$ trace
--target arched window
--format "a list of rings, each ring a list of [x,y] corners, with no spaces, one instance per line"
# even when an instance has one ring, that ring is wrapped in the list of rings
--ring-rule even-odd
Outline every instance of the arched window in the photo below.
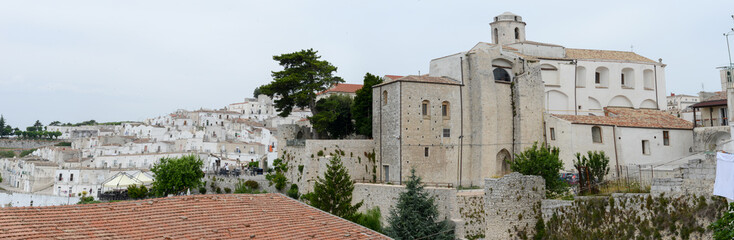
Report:
[[[388,94],[386,90],[384,91],[383,92],[383,106],[387,104],[388,98]]]
[[[444,101],[442,104],[442,108],[441,109],[442,115],[444,119],[449,119],[450,114],[449,113],[449,103],[448,101]]]
[[[430,103],[428,100],[424,100],[421,105],[421,115],[425,118],[430,118]]]
[[[592,135],[592,139],[594,143],[602,143],[602,135],[601,128],[598,126],[593,126],[591,129]]]
[[[541,67],[541,77],[544,83],[550,85],[560,85],[559,72],[557,68],[552,65],[548,64],[542,64]]]
[[[495,44],[498,44],[498,30],[499,29],[495,28],[493,33],[494,41]]]
[[[511,80],[511,78],[508,72],[504,68],[496,67],[493,71],[495,81],[503,81],[510,82]]]
[[[598,87],[608,87],[609,70],[605,67],[598,67],[595,72],[595,85]]]
[[[515,39],[518,40],[520,39],[519,28],[516,27],[515,30]]]
[[[634,71],[632,68],[625,68],[622,70],[621,77],[621,86],[624,88],[634,88],[635,84],[635,80]]]
[[[644,89],[649,90],[654,90],[654,74],[652,70],[648,69],[647,69],[643,71],[643,79]]]
[[[578,66],[576,70],[576,87],[580,87],[581,88],[585,87],[586,83],[586,68],[581,66]]]

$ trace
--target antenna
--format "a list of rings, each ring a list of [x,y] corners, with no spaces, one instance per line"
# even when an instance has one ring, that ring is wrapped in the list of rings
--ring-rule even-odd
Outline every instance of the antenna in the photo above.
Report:
[[[631,52],[634,52],[634,46],[632,45],[630,45],[630,48]]]

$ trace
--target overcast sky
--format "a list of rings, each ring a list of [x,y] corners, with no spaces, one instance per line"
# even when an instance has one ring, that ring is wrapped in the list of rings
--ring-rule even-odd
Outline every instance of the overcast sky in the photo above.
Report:
[[[653,60],[660,58],[666,63],[667,92],[695,94],[703,88],[707,91],[720,91],[717,67],[728,63],[726,40],[722,34],[733,28],[734,0],[708,1],[400,1],[64,1],[12,1],[0,0],[0,112],[12,126],[24,128],[38,119],[45,124],[55,120],[72,123],[93,119],[100,121],[142,120],[182,109],[219,108],[251,96],[254,88],[272,80],[270,73],[281,69],[271,56],[311,48],[317,49],[322,58],[338,67],[337,74],[350,83],[361,83],[364,73],[402,75],[427,73],[430,59],[468,50],[479,41],[491,42],[489,23],[495,16],[507,11],[521,15],[527,24],[526,33],[528,40],[557,44],[567,47],[612,50],[634,51]]]

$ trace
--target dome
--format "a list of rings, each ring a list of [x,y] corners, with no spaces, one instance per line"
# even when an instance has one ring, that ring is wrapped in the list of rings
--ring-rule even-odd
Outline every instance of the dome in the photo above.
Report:
[[[495,21],[522,21],[522,17],[516,14],[509,12],[505,12],[499,15],[494,18]]]

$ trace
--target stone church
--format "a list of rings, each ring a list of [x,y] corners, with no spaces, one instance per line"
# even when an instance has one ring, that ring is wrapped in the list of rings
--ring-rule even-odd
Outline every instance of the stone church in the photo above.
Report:
[[[507,12],[494,18],[491,24],[492,43],[480,42],[467,51],[431,60],[429,74],[418,76],[385,76],[386,81],[373,87],[373,132],[379,177],[382,181],[400,183],[409,175],[413,167],[425,182],[469,186],[481,186],[485,178],[498,177],[510,172],[506,160],[536,142],[543,143],[546,139],[544,125],[545,113],[577,115],[603,115],[606,107],[666,109],[665,95],[664,64],[649,59],[632,52],[565,48],[559,45],[526,41],[525,24],[520,16]]]

